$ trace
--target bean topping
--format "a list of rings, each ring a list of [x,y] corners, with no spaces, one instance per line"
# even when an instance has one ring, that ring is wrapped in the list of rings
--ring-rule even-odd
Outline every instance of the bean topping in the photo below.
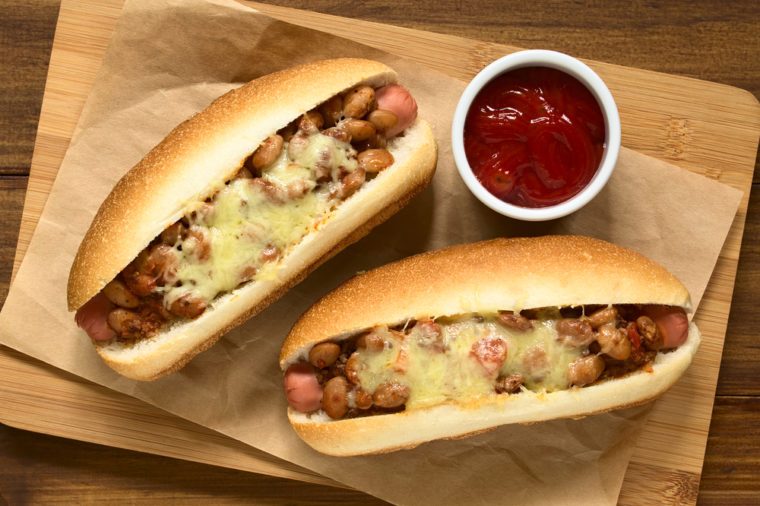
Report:
[[[651,350],[659,350],[662,346],[662,340],[657,330],[656,324],[654,322],[650,317],[644,315],[636,318],[636,326],[645,346]]]
[[[597,329],[603,325],[610,323],[614,323],[617,321],[618,313],[616,308],[612,307],[608,307],[603,309],[602,309],[595,312],[589,316],[588,320],[590,324],[593,329]]]
[[[498,317],[499,323],[510,329],[520,331],[526,331],[532,329],[533,326],[529,319],[520,315],[516,315],[510,311],[500,311]]]
[[[365,349],[372,352],[378,352],[383,350],[385,346],[385,342],[383,338],[374,332],[369,332],[362,335],[357,339],[357,348],[361,349]]]
[[[591,325],[588,321],[575,319],[561,319],[556,324],[556,329],[558,333],[558,340],[564,344],[571,347],[584,347],[589,345],[595,338]]]
[[[202,299],[190,293],[188,293],[176,299],[170,306],[169,311],[173,314],[179,317],[192,319],[201,315],[206,309],[207,305]]]
[[[362,410],[366,410],[372,407],[373,403],[373,395],[359,387],[354,390],[354,403],[357,408]]]
[[[367,140],[376,134],[376,128],[371,122],[358,119],[350,118],[341,123],[340,127],[348,133],[351,137],[352,142],[358,142]]]
[[[614,323],[606,323],[599,328],[597,340],[601,348],[601,352],[616,360],[625,360],[631,355],[631,343],[625,330],[616,328]]]
[[[511,374],[507,376],[501,376],[497,378],[495,386],[495,391],[498,393],[515,393],[520,392],[520,388],[524,381],[523,375],[519,374]]]
[[[371,109],[375,100],[375,92],[373,88],[369,86],[360,86],[348,92],[344,99],[343,110],[344,116],[348,118],[363,118]]]
[[[389,382],[379,385],[373,394],[373,401],[375,405],[384,408],[394,408],[402,405],[409,399],[409,387],[395,382]]]
[[[326,384],[324,388],[322,400],[322,406],[327,415],[334,419],[340,419],[348,412],[348,384],[345,377],[338,376],[330,379]]]
[[[316,344],[310,351],[308,356],[310,364],[320,369],[332,366],[338,358],[341,352],[340,346],[338,344],[330,342]]]
[[[260,171],[274,163],[280,155],[282,151],[284,143],[284,140],[282,136],[275,134],[276,135],[269,136],[255,151],[252,158],[252,163],[254,168]]]
[[[359,153],[358,158],[359,166],[362,168],[368,173],[378,173],[393,164],[394,159],[390,152],[384,149],[368,149]]]
[[[596,355],[588,355],[590,356],[581,357],[570,363],[568,370],[568,379],[571,385],[582,387],[594,382],[601,374],[604,370],[605,366],[604,360],[600,357]]]
[[[104,287],[103,292],[108,299],[114,304],[123,308],[128,308],[132,309],[138,307],[140,303],[139,299],[131,292],[123,282],[117,279],[114,279]]]
[[[377,109],[369,114],[367,119],[374,125],[377,131],[384,132],[394,127],[398,121],[396,114],[389,110]]]

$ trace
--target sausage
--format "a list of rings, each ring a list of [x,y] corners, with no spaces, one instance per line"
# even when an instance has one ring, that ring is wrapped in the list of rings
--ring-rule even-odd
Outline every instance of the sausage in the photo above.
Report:
[[[315,373],[314,369],[311,365],[304,363],[299,363],[291,366],[287,369],[284,378],[284,386],[288,402],[291,407],[297,411],[305,413],[315,411],[321,407],[323,392]]]
[[[75,319],[77,325],[85,331],[92,340],[99,341],[107,341],[112,339],[117,336],[114,331],[107,325],[107,316],[111,310],[115,307],[102,292],[101,292],[85,304],[76,312]]]
[[[688,320],[685,312],[681,307],[659,306],[647,306],[643,309],[645,314],[654,320],[658,331],[662,338],[662,349],[671,349],[679,346],[685,342],[688,336],[689,328]]]
[[[392,84],[380,88],[376,91],[375,98],[379,109],[386,110],[395,114],[398,120],[394,126],[388,129],[385,133],[387,138],[392,138],[407,128],[413,123],[417,116],[417,103],[407,89],[400,85],[396,84]]]

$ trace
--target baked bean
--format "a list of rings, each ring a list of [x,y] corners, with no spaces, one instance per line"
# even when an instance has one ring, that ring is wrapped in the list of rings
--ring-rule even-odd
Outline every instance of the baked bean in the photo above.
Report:
[[[142,309],[150,313],[161,320],[168,320],[172,319],[172,315],[165,307],[163,303],[163,294],[153,294],[150,296],[142,299]]]
[[[343,114],[343,98],[339,95],[337,95],[320,105],[319,109],[325,121],[325,126],[331,127],[337,124]]]
[[[357,353],[353,353],[346,362],[344,370],[345,377],[353,384],[358,385],[360,381],[358,376],[361,365],[359,356]]]
[[[564,344],[573,347],[585,347],[595,340],[593,329],[588,321],[575,319],[561,319],[556,324],[556,329],[558,333],[558,340]]]
[[[186,228],[181,221],[178,221],[168,227],[160,234],[160,238],[163,243],[169,246],[174,246],[178,241],[184,237],[185,232]]]
[[[588,355],[590,356],[581,357],[569,364],[568,371],[568,380],[570,384],[581,387],[594,382],[602,373],[605,367],[605,363],[603,359],[596,355]]]
[[[428,319],[419,320],[415,325],[413,330],[416,334],[417,341],[422,346],[432,349],[433,351],[444,352],[443,333],[442,329],[439,324],[428,318]]]
[[[310,134],[316,133],[323,127],[325,122],[323,116],[319,112],[312,110],[302,115],[299,121],[299,129]]]
[[[350,143],[352,139],[350,134],[347,131],[340,127],[332,127],[322,131],[322,134],[329,136],[343,142]]]
[[[199,297],[190,293],[186,293],[178,298],[170,305],[169,310],[173,315],[183,318],[193,319],[201,315],[206,310],[207,306],[206,302]]]
[[[515,393],[520,392],[520,387],[524,381],[523,375],[515,373],[507,376],[500,376],[496,381],[495,385],[495,389],[497,393]]]
[[[298,127],[298,123],[299,119],[296,119],[281,129],[277,131],[277,135],[281,136],[285,142],[290,142],[293,136],[297,133]]]
[[[394,157],[386,149],[369,149],[359,153],[357,158],[360,167],[364,169],[368,173],[377,173],[387,168],[394,163]]]
[[[127,309],[118,308],[109,312],[107,319],[108,324],[118,336],[128,338],[134,338],[141,337],[143,333],[143,323],[139,314]]]
[[[355,193],[364,183],[366,179],[366,175],[365,170],[360,167],[349,173],[341,180],[342,185],[341,187],[340,194],[341,198],[346,199]]]
[[[187,233],[187,237],[183,243],[183,251],[187,251],[191,252],[201,261],[207,260],[211,254],[211,242],[209,236],[209,231],[204,227],[193,225],[189,229]]]
[[[533,345],[525,351],[522,360],[522,364],[525,370],[533,380],[540,381],[545,377],[550,368],[550,364],[545,349],[540,345]]]
[[[342,350],[338,344],[330,342],[320,343],[316,345],[309,351],[308,358],[309,363],[315,367],[321,369],[332,366],[336,362]]]
[[[207,223],[210,221],[214,214],[214,206],[210,203],[204,202],[196,209],[191,213],[192,220],[196,223],[202,222]]]
[[[123,308],[135,308],[139,305],[140,301],[127,287],[123,282],[117,279],[114,279],[103,288],[103,292],[108,299],[114,304]]]
[[[506,328],[523,332],[533,328],[531,321],[527,318],[518,314],[517,315],[510,311],[499,311],[497,321]]]
[[[378,386],[373,394],[373,401],[376,406],[384,408],[395,408],[404,404],[409,399],[409,387],[395,382],[387,382]]]
[[[143,297],[151,294],[156,287],[156,277],[146,274],[140,273],[133,264],[129,264],[122,273],[123,278],[130,291],[139,297]]]
[[[301,154],[305,152],[308,147],[309,143],[309,137],[301,132],[299,132],[291,138],[287,148],[287,154],[289,159],[293,161],[297,159]]]
[[[348,412],[348,385],[346,378],[338,376],[330,379],[326,384],[323,391],[322,402],[322,407],[328,416],[334,419],[340,419]]]
[[[373,404],[373,399],[371,394],[360,387],[357,387],[354,392],[354,402],[355,406],[359,409],[364,410],[371,408]]]
[[[366,350],[372,352],[378,352],[383,350],[385,346],[385,342],[383,338],[374,332],[369,332],[362,335],[357,339],[357,348]]]
[[[269,243],[262,251],[259,257],[260,261],[265,262],[270,262],[276,260],[280,254],[280,250],[275,246]]]
[[[238,278],[238,282],[241,283],[249,281],[254,278],[254,277],[258,271],[257,271],[256,267],[248,265],[250,266],[245,266],[241,269],[240,274]]]
[[[288,198],[292,199],[296,199],[303,196],[310,191],[313,187],[312,183],[305,179],[297,179],[287,184],[286,191]]]
[[[588,320],[593,329],[597,329],[603,325],[616,322],[618,317],[618,310],[614,307],[608,307],[599,310],[591,314],[588,318]]]
[[[371,109],[375,100],[375,92],[373,88],[365,85],[357,87],[347,93],[343,102],[343,113],[346,118],[363,118]]]
[[[662,339],[657,330],[655,322],[649,316],[641,316],[637,318],[635,323],[639,333],[647,349],[654,350],[659,350],[662,346]]]
[[[350,118],[340,123],[340,128],[344,129],[351,137],[351,142],[361,142],[369,139],[377,133],[374,125],[368,121]]]
[[[385,135],[379,132],[377,132],[364,141],[358,142],[353,143],[354,148],[359,152],[365,151],[371,149],[385,149],[387,146],[387,141]]]
[[[385,132],[388,130],[393,128],[398,122],[398,117],[392,111],[381,109],[377,109],[368,114],[367,120],[372,123],[378,132]]]
[[[506,360],[508,352],[506,341],[500,338],[492,337],[484,337],[474,343],[471,348],[470,355],[476,358],[488,376],[496,378],[500,369]]]
[[[625,330],[616,328],[615,323],[605,323],[598,329],[597,340],[601,348],[601,352],[616,360],[625,360],[631,355],[631,343]]]
[[[238,172],[235,177],[235,178],[244,179],[250,179],[254,177],[252,171],[251,173],[251,169],[246,166],[243,166]],[[252,163],[251,166],[252,168]]]
[[[269,166],[275,162],[281,154],[284,144],[284,140],[282,136],[276,134],[270,136],[262,142],[260,146],[254,151],[252,158],[252,164],[255,169],[259,171]]]
[[[172,282],[175,276],[178,262],[177,253],[173,248],[165,244],[157,244],[142,251],[135,260],[128,265],[122,273],[122,277],[129,290],[138,297],[148,296],[158,285]]]

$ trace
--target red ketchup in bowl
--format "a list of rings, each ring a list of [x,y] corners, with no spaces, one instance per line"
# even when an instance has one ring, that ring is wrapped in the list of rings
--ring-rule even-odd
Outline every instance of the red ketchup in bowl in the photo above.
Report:
[[[591,92],[577,79],[559,70],[541,67],[528,67],[507,72],[493,79],[476,96],[467,114],[464,131],[464,146],[467,159],[476,177],[488,191],[503,201],[522,207],[535,208],[551,206],[567,200],[580,192],[591,180],[599,167],[605,144],[605,124],[601,109]]]

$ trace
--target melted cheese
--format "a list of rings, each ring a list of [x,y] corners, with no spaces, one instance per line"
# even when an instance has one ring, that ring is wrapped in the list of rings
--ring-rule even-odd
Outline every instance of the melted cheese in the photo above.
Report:
[[[533,329],[524,332],[508,329],[496,322],[496,315],[484,316],[471,316],[438,320],[443,332],[443,351],[435,350],[425,343],[415,326],[404,339],[398,337],[387,339],[383,351],[358,350],[360,365],[358,375],[362,388],[372,393],[383,382],[393,381],[409,387],[410,396],[406,404],[407,408],[430,406],[453,400],[473,399],[496,394],[494,388],[495,377],[489,376],[471,352],[474,343],[484,338],[499,338],[507,342],[507,358],[498,372],[499,377],[520,373],[525,379],[524,387],[534,391],[554,391],[568,388],[567,372],[569,364],[581,355],[582,350],[568,347],[558,342],[553,320],[542,320],[534,323]]]
[[[280,259],[305,236],[327,218],[338,201],[326,188],[317,188],[315,165],[318,160],[327,160],[334,176],[347,167],[356,168],[355,152],[349,144],[321,134],[309,136],[307,148],[294,160],[287,158],[287,144],[277,160],[263,171],[262,178],[269,187],[254,179],[234,179],[217,193],[213,201],[213,211],[193,221],[205,230],[209,251],[208,256],[200,255],[197,240],[190,236],[175,246],[179,259],[175,286],[165,288],[164,304],[168,307],[180,297],[188,293],[209,302],[219,295],[232,290],[240,284],[246,271],[255,273],[251,279],[274,279],[277,275],[277,262],[266,262],[261,256],[267,248],[276,248]],[[302,191],[292,192],[295,187],[306,192],[299,196],[288,197],[289,191],[298,195]]]

